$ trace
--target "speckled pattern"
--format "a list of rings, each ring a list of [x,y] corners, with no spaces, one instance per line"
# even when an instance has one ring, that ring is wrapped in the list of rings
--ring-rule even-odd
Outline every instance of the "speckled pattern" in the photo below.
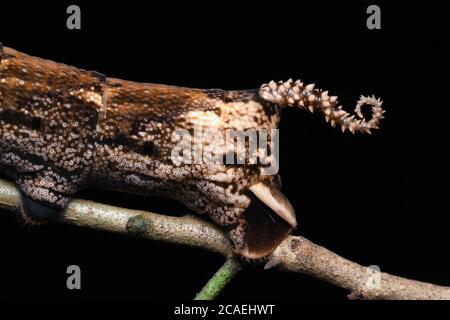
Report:
[[[175,144],[171,139],[172,130],[181,128],[192,130],[195,123],[222,128],[274,128],[278,125],[280,106],[258,100],[258,90],[228,92],[221,90],[200,90],[153,84],[143,84],[104,77],[100,74],[29,56],[5,47],[2,51],[0,73],[0,160],[1,170],[11,176],[20,188],[24,197],[61,209],[65,207],[70,199],[78,190],[89,185],[135,193],[150,194],[172,198],[182,202],[191,209],[202,214],[208,214],[215,222],[227,228],[237,247],[244,248],[245,219],[242,214],[251,201],[245,192],[247,186],[261,180],[273,185],[274,177],[259,177],[259,166],[245,166],[201,163],[175,166],[170,159],[171,151]]]
[[[108,78],[100,74],[29,56],[9,48],[0,47],[0,169],[14,180],[21,190],[25,204],[20,211],[24,217],[50,217],[50,212],[60,212],[77,191],[89,185],[139,194],[163,196],[180,201],[196,212],[209,215],[212,220],[224,228],[234,243],[237,252],[246,257],[257,258],[269,254],[292,228],[288,225],[270,220],[273,225],[259,228],[261,219],[245,213],[252,201],[251,186],[262,184],[261,194],[286,206],[287,201],[279,190],[279,177],[261,175],[261,164],[232,165],[201,163],[174,165],[170,155],[176,143],[172,139],[173,130],[181,128],[193,132],[196,125],[219,130],[234,129],[272,129],[278,127],[282,105],[319,108],[324,105],[308,98],[310,86],[297,91],[292,82],[264,85],[259,89],[241,91],[207,90],[186,88],[155,84],[146,84]],[[223,141],[219,141],[214,137],[203,137],[203,148],[224,151]],[[341,120],[341,124],[357,130],[347,122]],[[48,213],[42,208],[53,208]],[[258,243],[258,238],[264,238],[263,243]],[[257,236],[264,229],[265,234]]]

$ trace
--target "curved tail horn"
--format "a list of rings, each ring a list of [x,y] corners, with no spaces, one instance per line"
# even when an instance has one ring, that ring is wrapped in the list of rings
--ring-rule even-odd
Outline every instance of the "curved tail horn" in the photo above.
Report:
[[[324,114],[326,121],[331,121],[331,125],[335,127],[337,123],[341,128],[343,132],[348,129],[353,133],[357,132],[370,133],[370,129],[378,129],[378,125],[385,112],[381,107],[382,101],[374,97],[367,97],[361,96],[354,111],[359,119],[342,109],[342,106],[338,106],[337,96],[328,96],[328,91],[324,91],[314,88],[314,84],[305,85],[299,80],[294,82],[290,78],[287,82],[280,81],[276,84],[273,80],[268,84],[263,84],[260,88],[259,95],[265,100],[283,106],[296,106],[310,110],[311,112],[318,111]],[[361,112],[361,107],[366,104],[372,106],[372,116],[370,120],[366,120]]]

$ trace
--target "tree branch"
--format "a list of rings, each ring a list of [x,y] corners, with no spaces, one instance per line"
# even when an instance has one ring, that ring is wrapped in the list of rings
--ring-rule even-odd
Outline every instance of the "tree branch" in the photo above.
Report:
[[[334,284],[350,291],[349,298],[370,299],[450,299],[450,288],[407,279],[379,272],[350,261],[300,236],[289,236],[280,245],[269,258],[266,268],[277,267],[281,269],[310,275]],[[194,216],[173,217],[135,210],[125,209],[83,200],[74,199],[60,217],[60,222],[95,229],[142,237],[150,239],[197,247],[220,254],[228,258],[232,258],[232,247],[230,241],[219,228],[208,222]],[[0,208],[15,210],[20,203],[20,193],[13,184],[0,179]]]

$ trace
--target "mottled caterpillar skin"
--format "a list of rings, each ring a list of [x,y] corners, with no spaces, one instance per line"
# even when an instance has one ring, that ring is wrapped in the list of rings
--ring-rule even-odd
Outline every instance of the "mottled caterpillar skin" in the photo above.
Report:
[[[196,124],[219,129],[273,129],[278,127],[282,106],[296,106],[322,112],[333,125],[339,124],[343,130],[367,132],[376,127],[383,113],[379,99],[362,97],[357,106],[358,120],[337,106],[337,99],[309,85],[304,87],[300,81],[273,82],[253,90],[227,91],[217,89],[203,90],[155,84],[146,84],[108,78],[101,74],[29,56],[0,45],[0,170],[11,177],[20,188],[23,201],[19,211],[21,216],[36,221],[55,219],[77,191],[88,186],[94,186],[139,194],[163,196],[177,200],[196,212],[209,215],[211,219],[225,229],[234,244],[236,253],[248,258],[258,258],[269,254],[297,224],[294,209],[280,191],[279,176],[261,175],[262,165],[190,164],[174,165],[170,154],[176,143],[172,141],[172,132],[179,127],[191,131]],[[369,122],[363,119],[359,109],[365,103],[372,105],[373,115]],[[206,140],[203,147],[215,147],[216,141]]]

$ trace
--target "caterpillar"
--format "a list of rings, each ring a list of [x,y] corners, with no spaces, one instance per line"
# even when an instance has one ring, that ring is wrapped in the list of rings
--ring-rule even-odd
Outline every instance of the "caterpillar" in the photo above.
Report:
[[[158,84],[140,83],[106,77],[102,74],[30,56],[0,44],[0,171],[10,177],[21,190],[22,203],[18,209],[19,216],[37,223],[55,219],[78,190],[91,186],[137,194],[161,196],[179,201],[197,213],[207,215],[224,230],[232,241],[236,254],[249,259],[258,259],[271,253],[277,246],[297,225],[295,210],[280,190],[280,178],[278,174],[264,174],[267,165],[253,161],[191,161],[178,154],[174,157],[174,150],[180,146],[180,141],[195,143],[184,145],[184,151],[208,150],[223,159],[236,159],[240,150],[230,149],[220,133],[232,130],[243,132],[268,132],[278,127],[282,108],[293,107],[322,113],[327,121],[345,131],[368,133],[377,128],[383,116],[382,102],[374,97],[360,97],[353,116],[340,106],[336,96],[329,96],[327,92],[298,81],[271,82],[250,90],[197,89]],[[264,152],[262,158],[275,160],[274,138],[269,134],[267,140],[270,147]],[[372,117],[366,121],[361,112],[362,105],[371,105]],[[203,134],[201,139],[197,139],[196,127],[215,131],[212,135]],[[252,141],[247,138],[241,145],[245,153]],[[186,132],[192,135],[186,140],[175,132]],[[259,145],[253,151],[258,154],[262,152]]]

